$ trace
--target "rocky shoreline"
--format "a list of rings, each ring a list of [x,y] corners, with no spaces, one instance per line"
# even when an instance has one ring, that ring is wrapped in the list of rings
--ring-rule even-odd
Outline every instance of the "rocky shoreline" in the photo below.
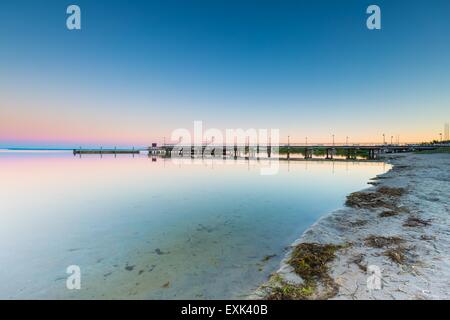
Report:
[[[450,299],[450,153],[424,154],[386,154],[382,159],[394,166],[390,171],[374,178],[369,182],[372,186],[364,190],[350,194],[347,198],[346,206],[322,218],[313,225],[294,243],[281,263],[280,269],[272,275],[269,281],[256,290],[250,298],[257,299]]]

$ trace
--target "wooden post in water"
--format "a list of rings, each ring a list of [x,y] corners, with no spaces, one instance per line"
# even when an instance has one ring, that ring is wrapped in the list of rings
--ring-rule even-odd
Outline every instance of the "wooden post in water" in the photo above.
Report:
[[[244,148],[244,157],[248,157],[250,153],[249,138],[250,137],[246,137]]]
[[[288,136],[288,141],[287,154],[287,158],[289,161],[290,155],[290,136]]]

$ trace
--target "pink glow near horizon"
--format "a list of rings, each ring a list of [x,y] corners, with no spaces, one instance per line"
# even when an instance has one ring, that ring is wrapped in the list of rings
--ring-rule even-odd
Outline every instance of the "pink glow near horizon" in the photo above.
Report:
[[[129,117],[121,116],[121,112],[100,116],[98,110],[92,109],[75,112],[71,109],[59,109],[55,107],[43,106],[44,102],[38,103],[23,102],[18,103],[4,102],[0,101],[0,105],[9,105],[0,111],[0,147],[41,147],[45,146],[60,147],[96,146],[113,147],[142,147],[150,145],[153,141],[162,144],[164,136],[169,143],[172,131],[180,127],[169,127],[176,124],[192,131],[194,119],[169,123],[162,112],[154,115],[152,120],[147,120],[147,115]],[[431,141],[439,138],[439,131],[436,124],[431,123],[406,126],[404,122],[396,123],[383,123],[373,122],[372,126],[367,128],[363,125],[346,128],[346,124],[336,120],[335,143],[342,143],[346,141],[346,136],[349,136],[349,143],[379,143],[383,141],[382,134],[386,132],[386,142],[390,143],[392,134],[394,144],[399,134],[401,143]],[[312,124],[293,126],[289,128],[280,128],[281,142],[286,142],[289,134],[291,143],[304,143],[307,135],[309,143],[330,143],[332,139],[330,129],[324,130],[333,124]],[[225,131],[226,126],[226,119],[220,123],[205,120],[204,131],[216,125],[221,124],[220,130]],[[237,127],[246,130],[253,127],[260,129],[261,122],[256,118],[252,125],[252,121],[248,121],[249,127]],[[272,128],[276,128],[280,123],[274,122]],[[270,125],[271,121],[265,121],[264,125]],[[383,131],[379,127],[387,127]]]

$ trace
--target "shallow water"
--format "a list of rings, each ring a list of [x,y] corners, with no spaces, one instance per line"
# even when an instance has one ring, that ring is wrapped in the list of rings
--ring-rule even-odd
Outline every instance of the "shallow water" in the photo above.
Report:
[[[92,156],[74,157],[70,152],[0,152],[0,298],[131,298],[170,299],[241,298],[265,280],[278,266],[287,246],[320,217],[341,206],[347,194],[365,187],[368,179],[388,170],[389,166],[381,163],[333,161],[300,161],[280,162],[278,175],[260,175],[260,168],[268,165],[262,161],[228,160],[224,162],[210,159],[193,163],[159,159],[153,161],[144,155]],[[66,285],[68,265],[78,265],[81,269],[81,290],[67,290]]]

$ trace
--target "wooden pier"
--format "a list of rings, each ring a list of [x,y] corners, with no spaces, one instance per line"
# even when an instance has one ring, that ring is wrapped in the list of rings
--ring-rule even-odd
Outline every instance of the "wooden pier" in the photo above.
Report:
[[[119,149],[115,148],[111,149],[106,149],[102,148],[96,149],[89,148],[85,149],[81,147],[73,150],[73,155],[92,154],[111,154],[115,155],[122,154],[130,154],[134,155],[143,152],[148,152],[148,156],[181,157],[214,157],[221,156],[224,158],[256,158],[260,159],[263,156],[268,159],[272,158],[274,153],[283,154],[289,160],[292,154],[302,154],[305,159],[312,159],[314,154],[320,154],[326,159],[332,159],[339,154],[340,157],[344,156],[348,159],[355,159],[363,154],[367,159],[372,160],[376,159],[380,153],[393,153],[436,149],[436,146],[426,145],[414,145],[410,144],[400,145],[372,144],[374,145],[344,144],[297,144],[293,143],[273,145],[246,144],[220,145],[192,144],[186,145],[170,144],[166,144],[159,146],[154,142],[150,147],[143,149]]]
[[[102,149],[104,148],[96,149],[86,149],[80,148],[78,149],[74,149],[73,152],[74,155],[89,154],[101,154],[99,155],[106,154],[111,154],[115,155],[120,154],[138,154],[141,152],[137,149],[133,149],[135,148],[129,149],[115,149],[117,148],[111,149]]]
[[[237,158],[242,156],[247,157],[251,156],[258,158],[261,153],[266,154],[267,158],[271,158],[274,152],[285,155],[289,160],[292,153],[302,153],[305,159],[311,159],[315,153],[321,153],[327,159],[333,159],[336,155],[338,151],[348,159],[356,159],[358,155],[365,154],[367,158],[372,160],[377,158],[380,153],[393,153],[434,149],[434,146],[418,145],[397,145],[375,144],[371,145],[325,144],[307,145],[303,144],[280,144],[275,146],[271,145],[248,144],[220,145],[184,145],[166,144],[158,147],[155,142],[148,150],[149,154],[180,157],[189,156],[194,157],[219,156]]]

